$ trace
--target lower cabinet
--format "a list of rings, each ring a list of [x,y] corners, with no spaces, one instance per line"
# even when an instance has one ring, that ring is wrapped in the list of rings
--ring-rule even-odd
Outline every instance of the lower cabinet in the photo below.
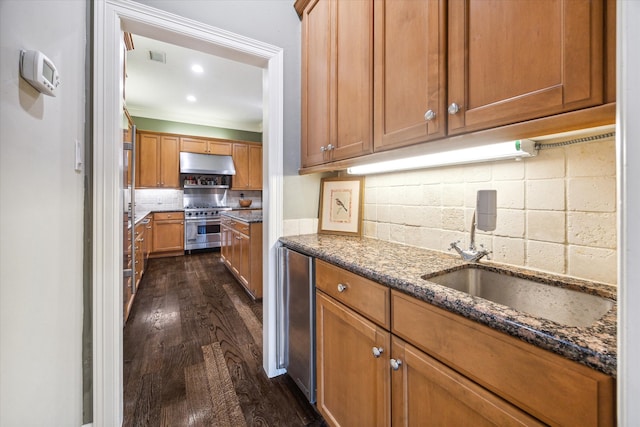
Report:
[[[540,426],[545,425],[516,408],[425,353],[393,335],[391,349],[393,363],[391,376],[392,390],[392,426],[416,426],[423,425],[446,426]]]
[[[390,333],[369,320],[347,308],[319,290],[316,295],[317,315],[317,333],[316,337],[317,355],[317,403],[318,409],[328,423],[334,426],[388,426],[390,413],[389,402],[390,394],[388,353]],[[374,350],[382,352],[377,357]]]
[[[259,299],[263,297],[262,282],[262,223],[249,223],[232,219],[224,216],[221,220],[221,258],[231,273],[235,276],[252,298]]]
[[[531,426],[548,425],[571,426],[615,426],[615,379],[582,365],[397,291],[388,288],[323,261],[316,259],[317,408],[330,426]]]
[[[175,211],[177,212],[157,212],[153,214],[153,223],[152,234],[153,248],[150,255],[154,257],[172,256],[184,254],[184,212]]]

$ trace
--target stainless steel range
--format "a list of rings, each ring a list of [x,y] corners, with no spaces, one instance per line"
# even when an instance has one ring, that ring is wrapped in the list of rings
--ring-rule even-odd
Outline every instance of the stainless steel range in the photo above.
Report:
[[[220,211],[231,210],[226,201],[227,191],[231,182],[231,176],[235,174],[235,167],[231,156],[210,155],[193,153],[180,152],[180,172],[183,185],[183,202],[185,214],[185,250],[216,248],[221,247]]]
[[[212,206],[203,206],[187,205],[185,208],[185,250],[216,248],[221,246],[221,239],[220,212],[231,210],[231,207],[221,206],[214,207]]]

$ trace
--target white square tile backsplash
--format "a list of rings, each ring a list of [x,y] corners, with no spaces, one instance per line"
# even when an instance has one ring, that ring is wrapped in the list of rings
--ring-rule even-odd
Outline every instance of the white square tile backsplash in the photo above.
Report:
[[[469,230],[477,189],[496,189],[498,193],[498,212],[497,229],[492,233],[478,232],[476,240],[493,250],[494,261],[613,284],[617,283],[616,246],[616,188],[615,139],[603,140],[540,151],[537,157],[518,162],[508,161],[430,169],[365,177],[364,235],[369,237],[437,250],[446,251],[450,242],[459,239],[468,246]]]

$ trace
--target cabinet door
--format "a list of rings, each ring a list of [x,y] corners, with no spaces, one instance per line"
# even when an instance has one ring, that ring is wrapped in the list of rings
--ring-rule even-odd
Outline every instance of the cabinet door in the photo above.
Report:
[[[208,140],[208,147],[207,154],[224,155],[232,155],[232,143],[228,142],[213,140]]]
[[[359,156],[371,152],[373,144],[373,1],[369,0],[335,0],[334,25],[332,32],[335,62],[332,81],[335,85],[332,104],[333,108],[331,122],[335,124],[335,133],[332,137],[334,147],[329,151],[332,161]]]
[[[249,145],[249,149],[248,170],[248,185],[249,189],[258,190],[262,190],[262,160],[263,151],[261,146]]]
[[[302,123],[301,148],[302,166],[306,167],[323,163],[326,161],[325,149],[330,140],[330,126],[329,122],[331,114],[330,101],[332,60],[331,59],[330,39],[331,23],[331,0],[316,0],[310,2],[304,10],[302,20]]]
[[[179,138],[170,136],[162,136],[160,148],[160,162],[159,166],[160,180],[159,186],[167,188],[180,188],[179,177]]]
[[[250,238],[247,236],[237,232],[238,246],[238,251],[239,255],[237,260],[238,264],[238,268],[239,278],[243,285],[247,288],[249,288],[249,284],[251,280],[250,261]]]
[[[523,1],[500,0],[449,1],[449,54],[448,105],[457,104],[459,111],[451,110],[448,122],[449,133],[453,134],[503,125],[601,104],[603,100],[603,1],[549,0]]]
[[[138,139],[136,173],[136,187],[157,187],[159,184],[159,149],[161,137],[160,135],[140,133]]]
[[[302,59],[302,166],[306,167],[331,161],[353,157],[372,152],[372,138],[373,95],[372,91],[373,73],[373,5],[371,0],[316,0],[307,5],[303,14]]]
[[[231,263],[231,244],[232,232],[229,226],[222,224],[221,227],[221,257],[224,263],[229,267]]]
[[[153,249],[153,215],[148,215],[146,219],[148,221],[145,227],[145,259],[148,258]]]
[[[400,363],[399,368],[391,373],[392,395],[392,426],[424,426],[428,425],[439,426],[521,426],[544,425],[528,415],[424,353],[401,340],[393,336],[390,357]]]
[[[236,172],[232,179],[232,189],[247,189],[249,180],[249,150],[246,144],[233,143],[233,160]]]
[[[184,152],[188,152],[204,154],[207,153],[208,148],[207,141],[199,139],[182,137],[180,139],[180,151]]]
[[[445,84],[446,70],[445,66],[446,30],[445,0],[426,1],[404,0],[375,0],[374,46],[375,60],[374,95],[374,145],[375,151],[412,144],[444,136],[446,132],[446,89]]]
[[[155,221],[153,229],[153,240],[154,248],[153,252],[162,252],[179,251],[184,249],[184,227],[183,220],[169,220],[167,221]]]
[[[390,371],[388,359],[390,340],[390,333],[317,290],[316,308],[317,312],[316,326],[317,354],[317,407],[330,426],[390,426]],[[382,348],[383,354],[376,358],[372,351],[374,347]]]

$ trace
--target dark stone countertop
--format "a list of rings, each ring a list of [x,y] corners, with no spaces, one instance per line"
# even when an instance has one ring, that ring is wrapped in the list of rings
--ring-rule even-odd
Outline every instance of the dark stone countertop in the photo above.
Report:
[[[279,240],[284,246],[310,255],[449,311],[455,313],[604,373],[615,377],[617,368],[617,304],[598,321],[587,327],[571,327],[538,317],[425,280],[423,275],[459,269],[467,264],[456,255],[372,239],[331,235],[312,234],[297,236],[283,237]],[[489,262],[482,260],[481,264],[507,270],[515,275],[543,278],[545,282],[616,300],[616,288],[610,285]]]
[[[221,212],[221,216],[229,217],[230,218],[247,223],[255,223],[262,222],[263,220],[262,210],[252,209],[254,210],[237,210],[225,211]]]

